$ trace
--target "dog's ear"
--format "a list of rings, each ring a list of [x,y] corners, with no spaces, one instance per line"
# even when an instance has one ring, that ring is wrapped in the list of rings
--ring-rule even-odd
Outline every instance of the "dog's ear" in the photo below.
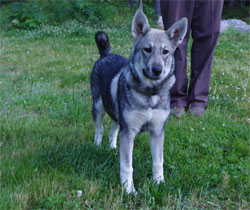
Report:
[[[173,44],[175,48],[180,44],[181,44],[186,34],[187,30],[187,26],[188,22],[187,23],[187,18],[183,18],[174,24],[166,31],[169,38]]]
[[[149,31],[150,31],[150,26],[147,18],[142,9],[142,3],[140,7],[138,10],[137,10],[133,18],[132,25],[132,36],[133,36],[135,41],[136,41],[143,36]]]

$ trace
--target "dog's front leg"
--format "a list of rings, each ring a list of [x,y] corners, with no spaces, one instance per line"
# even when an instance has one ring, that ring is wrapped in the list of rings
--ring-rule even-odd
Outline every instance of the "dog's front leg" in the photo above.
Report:
[[[152,167],[153,179],[158,185],[160,182],[164,182],[163,167],[163,153],[164,135],[164,128],[163,131],[159,133],[155,132],[151,132],[150,135],[150,144],[152,159]]]
[[[122,187],[124,187],[127,193],[131,193],[131,192],[136,194],[136,191],[134,187],[133,180],[133,173],[132,160],[132,156],[134,140],[136,133],[132,131],[125,130],[121,130],[120,133],[120,175]]]

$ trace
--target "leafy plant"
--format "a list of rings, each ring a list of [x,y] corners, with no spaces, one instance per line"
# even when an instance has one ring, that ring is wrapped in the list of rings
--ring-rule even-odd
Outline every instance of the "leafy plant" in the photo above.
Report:
[[[10,21],[11,19],[12,26],[19,28],[34,28],[38,27],[41,23],[46,23],[48,22],[48,18],[46,16],[44,12],[34,0],[26,2],[13,2],[11,10],[12,14],[10,17]]]
[[[117,16],[117,5],[111,1],[112,2],[105,2],[101,0],[97,1],[89,1],[77,0],[61,1],[58,4],[58,0],[44,0],[42,1],[28,0],[21,2],[14,2],[9,5],[3,7],[1,16],[3,17],[5,24],[2,25],[8,25],[9,28],[30,29],[36,28],[43,23],[47,23],[51,25],[57,25],[71,19],[76,19],[82,22],[88,22],[96,24],[101,21],[112,23]]]

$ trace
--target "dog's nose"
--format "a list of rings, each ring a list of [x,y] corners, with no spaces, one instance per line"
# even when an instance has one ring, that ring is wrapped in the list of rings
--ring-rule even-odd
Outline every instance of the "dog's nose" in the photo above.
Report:
[[[162,67],[160,66],[153,66],[152,69],[152,71],[155,76],[159,76],[160,75],[162,71]]]

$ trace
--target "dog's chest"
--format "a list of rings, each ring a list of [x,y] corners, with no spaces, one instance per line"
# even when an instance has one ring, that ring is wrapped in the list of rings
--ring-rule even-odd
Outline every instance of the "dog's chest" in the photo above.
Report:
[[[146,101],[147,99],[147,102],[148,106],[152,108],[154,108],[158,105],[160,98],[158,95],[153,95],[155,96],[151,96],[147,97]],[[151,111],[152,113],[154,112],[152,111]]]
[[[164,125],[169,114],[170,113],[165,110],[161,110],[149,108],[148,109],[136,110],[123,111],[123,117],[125,121],[129,128],[138,132],[146,130],[161,130]]]

